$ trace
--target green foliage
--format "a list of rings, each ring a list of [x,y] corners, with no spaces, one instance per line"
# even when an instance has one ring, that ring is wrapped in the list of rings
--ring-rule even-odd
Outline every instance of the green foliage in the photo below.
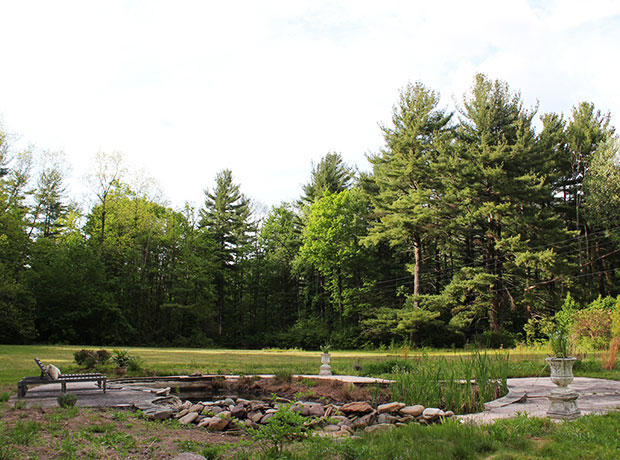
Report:
[[[1,393],[0,394],[0,402],[4,402],[8,401],[11,395],[9,392],[3,392]]]
[[[568,332],[563,329],[557,327],[551,334],[549,338],[553,356],[559,358],[566,358],[572,355],[571,351],[572,349],[570,345]]]
[[[142,359],[136,356],[130,355],[128,349],[121,350],[117,349],[113,351],[112,361],[119,367],[124,368],[128,368],[128,370],[136,372],[143,369],[144,363]]]
[[[74,360],[79,366],[83,366],[87,368],[93,368],[98,365],[103,365],[107,364],[112,356],[107,350],[103,349],[95,351],[91,350],[83,349],[74,353]]]
[[[77,402],[77,396],[71,393],[61,393],[57,398],[57,402],[60,408],[70,408],[74,406]]]
[[[268,455],[281,455],[286,445],[292,442],[302,440],[308,437],[308,429],[305,425],[308,420],[300,414],[292,410],[292,402],[280,407],[278,411],[267,421],[267,423],[256,428],[251,427],[247,427],[243,424],[240,425],[254,441],[258,443]]]
[[[460,414],[479,411],[483,410],[483,403],[497,398],[507,391],[506,381],[509,369],[507,356],[499,354],[492,357],[484,353],[475,352],[469,358],[457,357],[453,358],[429,359],[425,357],[407,362],[406,369],[393,368],[394,376],[394,382],[391,387],[392,396],[394,400],[402,401],[408,404],[421,404],[427,407],[438,407],[453,411]]]

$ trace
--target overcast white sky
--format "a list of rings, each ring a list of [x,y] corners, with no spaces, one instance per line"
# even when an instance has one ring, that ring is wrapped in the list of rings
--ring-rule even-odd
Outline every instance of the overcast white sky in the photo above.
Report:
[[[231,169],[243,192],[269,206],[297,198],[310,175],[311,165],[330,151],[340,152],[348,163],[369,170],[365,154],[377,151],[383,143],[378,124],[389,122],[391,108],[405,83],[419,81],[441,93],[445,107],[462,98],[477,71],[507,81],[513,90],[520,90],[528,106],[540,102],[540,112],[568,112],[583,99],[612,114],[614,126],[620,119],[620,0],[523,0],[327,1],[313,0],[249,1],[22,1],[0,0],[0,112],[5,128],[20,135],[20,143],[32,143],[41,149],[64,151],[73,167],[72,192],[78,200],[84,191],[79,186],[97,151],[121,151],[130,166],[141,168],[158,180],[169,203],[178,208],[187,200],[202,205],[204,188],[212,188],[215,174],[223,168]]]

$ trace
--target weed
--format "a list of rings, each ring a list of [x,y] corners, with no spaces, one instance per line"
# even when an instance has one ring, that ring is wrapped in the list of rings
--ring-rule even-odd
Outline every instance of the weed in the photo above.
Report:
[[[266,454],[279,457],[282,453],[285,445],[291,442],[307,437],[306,426],[307,419],[291,409],[292,404],[288,403],[280,408],[265,424],[257,428],[247,427],[240,422],[239,426],[246,431],[253,440],[261,445],[261,447]]]
[[[22,410],[26,408],[27,406],[26,402],[24,401],[16,401],[13,406],[12,409],[15,410]]]
[[[305,386],[310,387],[315,387],[317,384],[317,382],[318,381],[307,378],[303,378],[300,383]]]
[[[18,421],[12,431],[11,438],[12,442],[22,445],[29,445],[31,442],[43,428],[41,423],[37,422],[29,421],[21,422],[23,421]]]
[[[0,393],[0,402],[4,402],[8,401],[10,397],[10,393],[8,392],[2,392],[4,393]]]
[[[69,408],[74,407],[77,401],[77,396],[71,393],[61,393],[57,398],[57,402],[60,408]]]
[[[277,370],[274,376],[276,380],[276,381],[284,383],[291,383],[293,379],[293,373],[289,370]]]

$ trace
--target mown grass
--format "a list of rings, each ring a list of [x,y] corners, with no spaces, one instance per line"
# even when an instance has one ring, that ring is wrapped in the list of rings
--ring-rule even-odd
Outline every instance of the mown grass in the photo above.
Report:
[[[145,368],[159,375],[187,374],[195,372],[218,374],[242,374],[246,375],[287,373],[304,374],[314,374],[318,372],[319,360],[319,351],[284,350],[274,349],[256,350],[200,349],[128,347],[130,354],[143,358]],[[77,370],[73,357],[74,353],[84,348],[96,350],[104,347],[110,351],[117,347],[105,346],[32,345],[0,345],[0,388],[15,384],[21,377],[38,375],[38,369],[32,358],[39,357],[46,363],[55,363],[64,373]],[[422,349],[418,350],[400,349],[374,351],[332,351],[332,369],[335,374],[387,376],[392,372],[389,368],[389,362],[405,363],[424,357],[429,359],[442,358],[448,360],[457,360],[472,354],[471,350]],[[514,350],[488,350],[489,354],[509,355],[508,377],[540,376],[549,374],[543,358],[549,353],[543,348],[522,348]],[[583,360],[575,367],[576,376],[589,376],[620,380],[620,370],[604,371],[597,356]]]

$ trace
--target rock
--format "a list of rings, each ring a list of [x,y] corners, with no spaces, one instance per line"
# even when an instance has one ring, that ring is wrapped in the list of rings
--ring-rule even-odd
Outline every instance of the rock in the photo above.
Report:
[[[403,416],[397,417],[398,422],[406,424],[411,422],[416,421],[416,417],[410,415],[407,415]]]
[[[396,412],[405,407],[405,404],[398,402],[391,402],[393,403],[382,404],[377,407],[377,411],[379,414]]]
[[[236,404],[231,411],[231,415],[236,418],[243,419],[246,415],[246,410],[243,404]]]
[[[174,412],[171,408],[153,408],[144,412],[145,417],[150,420],[162,420],[170,418]]]
[[[199,413],[203,411],[204,407],[203,405],[198,403],[193,405],[188,409],[190,413],[194,412]]]
[[[247,418],[253,422],[255,423],[259,423],[262,418],[264,414],[260,411],[254,411],[256,412],[252,412],[248,413]]]
[[[189,413],[189,410],[186,408],[184,408],[184,409],[177,413],[175,416],[176,419],[179,419]]]
[[[208,460],[203,456],[198,454],[186,452],[177,455],[170,460]]]
[[[388,430],[394,429],[396,425],[388,424],[378,424],[374,425],[368,426],[363,430],[368,433],[369,433],[377,431]]]
[[[197,423],[197,427],[203,427],[208,425],[211,421],[212,417],[205,417]]]
[[[341,427],[339,425],[329,424],[323,428],[323,431],[328,432],[336,432],[341,431]]]
[[[422,416],[425,420],[430,421],[437,419],[437,418],[445,416],[445,412],[440,409],[436,408],[426,408],[423,412]]]
[[[273,414],[278,412],[278,409],[269,409],[265,411],[265,414]]]
[[[356,429],[365,428],[373,423],[375,418],[375,414],[374,412],[365,415],[356,420],[351,423],[351,428]]]
[[[186,409],[188,409],[194,404],[190,401],[188,400],[183,403],[183,407]]]
[[[218,417],[228,419],[226,420],[230,420],[231,416],[231,412],[229,411],[223,411],[218,414]]]
[[[224,400],[224,404],[227,406],[233,406],[235,405],[235,401],[231,398],[229,397]]]
[[[340,409],[343,413],[368,413],[373,411],[373,409],[368,402],[362,401],[360,402],[354,402],[343,405]]]
[[[198,418],[199,414],[196,412],[190,412],[184,416],[179,419],[179,423],[183,425],[187,425],[191,423]]]
[[[377,423],[380,424],[393,424],[399,421],[399,418],[391,415],[387,413],[383,413],[378,415],[377,419]]]
[[[325,413],[325,410],[321,404],[315,404],[310,407],[309,412],[309,416],[318,417],[323,417]]]
[[[152,389],[151,392],[158,396],[168,396],[170,392],[170,387],[165,387],[167,388],[159,389]]]
[[[455,413],[452,411],[446,411],[445,414],[446,417],[451,418],[455,416]]]
[[[262,401],[251,401],[250,404],[250,411],[254,412],[255,411],[259,411],[266,410],[270,408],[269,404],[266,403]]]
[[[400,413],[404,415],[410,415],[415,417],[420,416],[423,412],[425,408],[424,406],[420,405],[415,405],[411,406],[406,406],[400,409]]]
[[[352,423],[350,419],[344,416],[332,416],[328,418],[335,422],[339,425],[349,425]]]
[[[263,424],[267,424],[268,421],[272,418],[274,414],[272,413],[267,413],[262,417],[258,423]]]
[[[208,406],[206,407],[207,413],[212,413],[217,415],[218,414],[222,412],[223,410],[220,406],[214,405],[212,406]]]
[[[210,422],[209,422],[207,426],[209,430],[216,431],[222,431],[228,426],[229,422],[227,419],[218,417],[212,417]]]
[[[326,407],[324,415],[326,417],[330,417],[335,414],[336,411],[334,407],[331,404]]]

